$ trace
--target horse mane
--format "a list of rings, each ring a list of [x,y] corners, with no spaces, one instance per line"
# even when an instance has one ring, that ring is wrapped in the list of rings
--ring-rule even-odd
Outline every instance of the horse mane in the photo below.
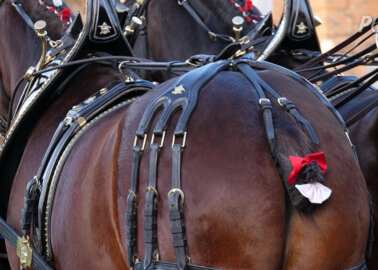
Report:
[[[19,0],[19,2],[22,6],[26,13],[29,15],[33,22],[40,20],[45,20],[47,24],[47,32],[50,37],[55,40],[61,38],[65,33],[62,21],[58,14],[52,10],[47,8],[47,6],[53,6],[52,1],[47,0],[44,2],[40,0]],[[66,7],[65,3],[63,1],[63,7]],[[11,2],[6,2],[9,3],[11,6]]]
[[[243,15],[241,11],[229,0],[210,0],[204,1],[192,0],[190,2],[205,22],[209,25],[213,25],[216,27],[221,23],[230,26],[227,30],[227,34],[233,36],[232,25],[232,20],[235,16],[239,16],[243,17],[245,21],[243,27],[247,31],[251,30],[255,25],[253,22],[249,22]],[[220,27],[220,30],[214,29],[214,31],[222,32],[222,27]],[[240,4],[245,1],[234,1]],[[202,5],[206,8],[196,8]],[[254,14],[257,9],[254,8],[253,10]],[[260,11],[255,15],[260,15]],[[207,13],[203,13],[203,11],[207,11]]]

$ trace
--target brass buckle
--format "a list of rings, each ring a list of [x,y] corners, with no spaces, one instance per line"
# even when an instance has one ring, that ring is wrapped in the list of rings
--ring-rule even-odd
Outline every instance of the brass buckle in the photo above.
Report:
[[[159,199],[158,191],[153,187],[152,186],[148,186],[145,191],[146,191],[146,193],[150,191],[153,191],[158,201]]]
[[[17,254],[19,258],[20,262],[20,264],[23,268],[27,268],[32,266],[32,258],[33,251],[30,245],[29,240],[29,236],[26,237],[26,239],[24,235],[21,239],[20,236],[17,241]]]
[[[269,103],[271,103],[269,99],[265,98],[261,98],[259,99],[259,103],[261,106],[263,102],[271,104]]]
[[[128,194],[134,195],[133,196],[136,200],[137,198],[137,197],[135,193],[135,192],[130,189],[128,190]]]
[[[147,134],[144,134],[143,136],[143,140],[142,144],[141,151],[144,151],[147,139]],[[134,148],[137,144],[138,142],[138,138],[139,138],[136,134],[134,141],[134,146],[133,144]]]
[[[288,99],[284,97],[281,97],[277,99],[278,102],[280,106],[284,106],[286,104],[284,102]]]
[[[174,193],[179,193],[179,194],[181,198],[181,204],[184,205],[184,194],[182,190],[178,188],[175,188],[171,189],[168,193],[168,200],[170,196]]]
[[[186,144],[186,142],[187,132],[184,132],[183,139],[181,146],[183,148],[185,148]],[[175,144],[176,137],[175,133],[173,136],[172,143],[172,149],[174,144]]]
[[[160,145],[159,143],[159,148],[163,148],[165,137],[166,131],[163,131],[161,138]],[[151,140],[151,144],[152,144],[154,143],[155,135],[153,132]]]

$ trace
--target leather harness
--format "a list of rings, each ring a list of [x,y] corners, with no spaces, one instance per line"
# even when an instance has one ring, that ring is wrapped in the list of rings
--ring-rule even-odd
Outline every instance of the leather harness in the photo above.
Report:
[[[184,202],[184,193],[181,187],[181,157],[185,147],[190,118],[196,107],[201,89],[222,70],[232,70],[241,72],[251,83],[256,89],[264,121],[265,129],[271,152],[273,152],[274,142],[274,130],[271,111],[272,110],[271,101],[267,98],[265,91],[273,96],[299,127],[306,130],[315,145],[319,143],[310,123],[297,111],[294,104],[280,95],[258,76],[255,69],[265,69],[278,71],[282,74],[287,75],[304,85],[327,105],[347,132],[342,119],[325,98],[314,86],[296,74],[276,65],[265,62],[256,62],[244,59],[234,61],[223,60],[205,65],[184,75],[171,87],[151,101],[147,107],[137,128],[133,152],[133,159],[130,190],[127,200],[127,210],[126,214],[127,222],[127,240],[129,265],[135,269],[214,269],[212,268],[191,264],[185,231],[183,206]],[[181,112],[174,131],[172,146],[172,188],[169,192],[169,217],[171,221],[171,231],[173,238],[173,246],[176,252],[176,262],[160,261],[157,237],[157,206],[159,194],[157,188],[157,168],[159,153],[164,145],[165,133],[173,116],[177,111]],[[139,172],[144,150],[146,146],[147,135],[151,129],[153,136],[150,146],[150,168],[149,185],[146,190],[146,204],[144,212],[145,220],[144,229],[145,257],[141,262],[138,255],[137,238],[137,215]],[[157,113],[162,108],[162,112],[153,129],[151,126]],[[364,269],[365,265],[364,260],[360,266],[352,269]]]

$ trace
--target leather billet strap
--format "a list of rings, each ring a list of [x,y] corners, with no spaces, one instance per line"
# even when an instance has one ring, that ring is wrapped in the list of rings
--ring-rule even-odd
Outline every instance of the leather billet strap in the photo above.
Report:
[[[209,34],[210,38],[211,38],[216,41],[218,39],[220,39],[229,42],[233,42],[234,40],[234,38],[228,35],[224,34],[219,34],[215,33],[209,29],[209,28],[203,21],[198,14],[193,8],[189,2],[188,0],[178,0],[178,4],[184,7],[185,9],[189,14],[196,22],[197,24]]]
[[[173,245],[175,249],[176,255],[177,268],[180,270],[186,269],[186,265],[188,264],[190,260],[189,253],[186,236],[184,220],[184,194],[181,188],[181,163],[182,165],[181,157],[185,142],[181,143],[177,143],[173,144],[172,149],[172,190],[168,193],[169,207],[169,215],[171,222],[171,231],[173,238]]]
[[[181,180],[180,176],[181,164],[181,152],[185,146],[186,132],[192,114],[197,104],[200,90],[219,72],[228,68],[229,61],[220,61],[196,69],[184,75],[171,87],[151,101],[147,107],[143,115],[137,130],[133,152],[133,159],[131,185],[127,201],[127,232],[128,260],[131,268],[139,261],[137,250],[137,203],[140,163],[143,151],[146,144],[147,136],[151,129],[152,122],[159,111],[163,110],[153,130],[153,138],[150,146],[151,150],[150,163],[150,172],[149,187],[147,188],[145,218],[145,233],[146,253],[145,261],[143,263],[144,267],[148,267],[157,259],[155,254],[158,254],[156,225],[157,215],[157,168],[159,152],[164,143],[165,133],[169,125],[171,118],[180,110],[180,115],[174,133],[174,140],[182,138],[182,143],[173,143],[172,168],[172,189],[169,195],[170,207],[170,216],[172,223],[172,231],[174,239],[174,246],[176,250],[177,264],[179,269],[183,269],[188,262],[189,257],[186,242],[183,217],[183,194],[181,190]],[[155,143],[154,139],[160,137],[160,143]]]
[[[312,140],[315,144],[319,144],[319,141],[312,126],[309,121],[304,118],[298,111],[293,103],[289,100],[282,96],[278,93],[261,78],[247,63],[239,62],[236,67],[241,71],[256,88],[260,99],[266,99],[265,94],[261,94],[263,93],[262,87],[277,100],[280,105],[289,115],[292,119],[302,130],[306,130],[308,134]],[[274,124],[269,124],[265,122],[266,127]],[[260,102],[260,105],[267,103],[265,102]],[[268,128],[267,130],[268,138],[269,138]],[[268,119],[265,117],[264,115],[264,119]],[[267,111],[266,109],[262,111]]]
[[[163,145],[164,138],[162,138],[162,143],[152,142],[150,146],[150,166],[149,185],[146,190],[146,204],[144,212],[145,219],[144,228],[145,234],[144,238],[144,242],[146,245],[144,263],[145,268],[149,267],[153,259],[154,260],[159,260],[159,254],[157,238],[157,211],[158,203],[157,180],[157,173],[158,159],[160,150]]]
[[[144,146],[135,145],[133,148],[133,161],[131,179],[131,187],[127,199],[126,217],[127,223],[126,227],[127,237],[126,241],[128,248],[128,260],[130,267],[133,267],[135,263],[139,261],[139,258],[137,244],[137,226],[138,204],[138,191],[139,177],[141,158],[144,150]]]

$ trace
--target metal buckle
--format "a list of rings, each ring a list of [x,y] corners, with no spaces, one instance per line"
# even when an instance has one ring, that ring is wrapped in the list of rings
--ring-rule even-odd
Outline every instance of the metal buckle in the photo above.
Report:
[[[162,136],[159,146],[159,148],[163,148],[165,137],[166,131],[163,131],[162,135],[161,138]],[[155,135],[153,132],[151,140],[151,144],[152,144],[154,143]]]
[[[144,151],[147,139],[147,134],[144,134],[143,137],[143,141],[141,149],[141,151]],[[137,145],[138,139],[139,138],[138,135],[136,135],[134,140],[134,144],[133,146],[135,147]]]
[[[66,117],[63,121],[65,122],[65,126],[68,126],[72,123],[73,119],[73,118],[69,116],[70,117]]]
[[[133,196],[136,200],[137,198],[137,197],[135,193],[135,192],[130,189],[128,190],[128,194],[134,195]]]
[[[184,194],[182,190],[178,188],[175,188],[171,189],[168,193],[168,199],[169,201],[169,197],[174,193],[179,193],[179,194],[181,198],[181,204],[184,205]]]
[[[287,101],[287,98],[283,97],[281,97],[277,99],[278,102],[280,106],[285,106],[285,103],[283,102]]]
[[[29,236],[26,237],[26,239],[24,235],[21,239],[20,236],[17,241],[17,254],[19,258],[20,262],[20,264],[23,268],[27,268],[32,266],[32,258],[33,251],[30,245],[29,240]]]
[[[159,199],[158,191],[153,187],[152,186],[148,186],[145,191],[146,191],[146,193],[150,191],[153,191],[158,201]]]
[[[265,98],[261,98],[259,99],[259,103],[261,106],[264,102],[267,103],[271,104],[271,101],[269,99]]]
[[[187,132],[184,132],[183,136],[183,140],[181,146],[183,148],[185,148],[186,144],[186,142]],[[174,134],[173,137],[172,144],[172,148],[175,143],[176,138],[176,134]]]
[[[214,39],[212,40],[217,41],[217,35],[213,32],[208,32],[209,35],[211,39]]]

